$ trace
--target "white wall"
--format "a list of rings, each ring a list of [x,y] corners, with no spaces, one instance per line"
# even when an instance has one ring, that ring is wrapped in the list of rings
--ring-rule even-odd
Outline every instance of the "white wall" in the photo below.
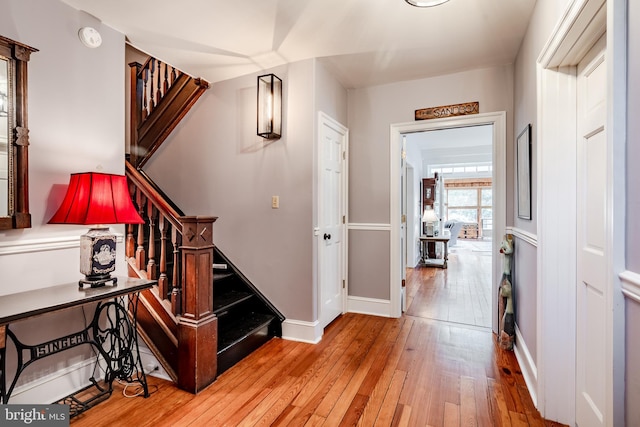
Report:
[[[507,111],[507,118],[512,117],[513,105],[513,66],[506,65],[498,67],[474,70],[436,77],[358,89],[349,91],[350,164],[349,209],[350,221],[355,239],[350,240],[350,295],[376,299],[389,300],[390,257],[389,252],[390,225],[389,126],[393,123],[413,122],[415,110],[426,107],[476,101],[480,103],[480,112]],[[511,156],[513,136],[511,120],[507,122],[507,155]],[[507,213],[512,212],[512,197],[507,202]],[[508,182],[508,194],[512,194],[512,183]],[[362,275],[351,274],[352,270],[367,273]],[[506,173],[511,174],[510,164]],[[508,222],[513,218],[507,215]]]
[[[29,159],[30,206],[33,228],[24,230],[0,231],[0,295],[42,288],[80,279],[78,237],[87,230],[83,226],[46,225],[63,198],[70,173],[100,170],[111,173],[124,173],[124,35],[57,1],[19,0],[1,0],[0,5],[0,34],[38,49],[29,62],[28,101],[30,138]],[[82,346],[72,352],[70,360],[65,353],[42,360],[27,369],[20,383],[30,383],[34,379],[54,381],[34,387],[21,396],[33,403],[48,403],[78,388],[72,381],[86,381],[86,374],[55,379],[63,368],[72,372],[81,368],[90,354],[89,347]],[[27,342],[82,329],[83,315],[81,310],[71,310],[15,324],[15,328]],[[82,45],[77,36],[78,28],[90,24],[100,31],[104,42],[100,48],[92,50]],[[124,247],[119,244],[118,274],[126,274],[123,261]],[[21,402],[19,392],[11,402]],[[10,353],[9,364],[13,357]]]

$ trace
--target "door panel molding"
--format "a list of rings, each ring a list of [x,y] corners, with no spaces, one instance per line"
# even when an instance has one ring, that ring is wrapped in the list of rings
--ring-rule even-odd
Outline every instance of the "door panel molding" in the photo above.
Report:
[[[320,110],[318,114],[317,135],[317,158],[316,177],[317,187],[316,218],[317,224],[313,231],[316,238],[316,269],[318,319],[320,327],[324,327],[339,314],[345,312],[347,307],[346,296],[348,292],[348,234],[347,230],[348,216],[347,208],[348,204],[348,129],[337,121]],[[338,200],[333,200],[337,205],[337,216],[334,209],[326,210],[332,205],[324,201],[327,184],[338,188]],[[329,135],[338,135],[335,140],[340,142],[337,153],[335,145],[327,146],[323,143],[322,138]],[[338,265],[334,266],[331,262],[326,262],[325,256],[337,250]],[[332,297],[325,299],[328,282],[333,288],[331,292]],[[326,275],[339,277],[334,281],[325,282]],[[324,181],[325,171],[325,166],[330,169],[327,182]],[[335,171],[339,171],[339,182],[336,181]],[[339,308],[333,303],[338,300]],[[328,163],[324,165],[325,157]],[[332,304],[326,305],[329,300]],[[331,313],[326,312],[330,309]]]

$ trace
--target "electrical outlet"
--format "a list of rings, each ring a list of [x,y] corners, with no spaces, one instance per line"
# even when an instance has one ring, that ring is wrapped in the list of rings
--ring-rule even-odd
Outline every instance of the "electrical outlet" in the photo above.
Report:
[[[272,197],[272,208],[274,209],[278,209],[279,207],[279,196],[275,195],[273,196]]]

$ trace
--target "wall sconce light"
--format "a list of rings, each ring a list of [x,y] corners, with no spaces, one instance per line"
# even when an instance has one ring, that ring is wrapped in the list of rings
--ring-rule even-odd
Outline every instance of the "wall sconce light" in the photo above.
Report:
[[[273,74],[268,74],[257,77],[257,134],[263,138],[268,139],[277,139],[281,137],[282,123],[282,80]]]
[[[433,209],[427,208],[429,209],[425,209],[422,219],[422,222],[426,223],[426,237],[432,237],[435,235],[434,228],[435,224],[437,224],[439,220]]]
[[[71,175],[66,194],[61,205],[49,222],[51,224],[67,224],[92,225],[88,232],[80,237],[80,272],[85,275],[85,279],[79,281],[79,287],[89,284],[92,288],[102,286],[111,281],[115,286],[117,279],[109,274],[115,270],[116,250],[116,237],[105,224],[139,224],[144,222],[133,205],[128,188],[126,176],[100,173],[86,172]]]

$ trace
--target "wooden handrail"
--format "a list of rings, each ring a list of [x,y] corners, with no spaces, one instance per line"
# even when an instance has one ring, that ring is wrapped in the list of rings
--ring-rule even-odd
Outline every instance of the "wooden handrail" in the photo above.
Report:
[[[154,201],[156,208],[168,219],[172,226],[176,228],[181,235],[182,231],[182,223],[180,218],[183,216],[174,206],[165,199],[164,195],[160,194],[148,180],[144,177],[142,173],[135,168],[130,162],[125,162],[126,175],[131,182],[148,198]]]

